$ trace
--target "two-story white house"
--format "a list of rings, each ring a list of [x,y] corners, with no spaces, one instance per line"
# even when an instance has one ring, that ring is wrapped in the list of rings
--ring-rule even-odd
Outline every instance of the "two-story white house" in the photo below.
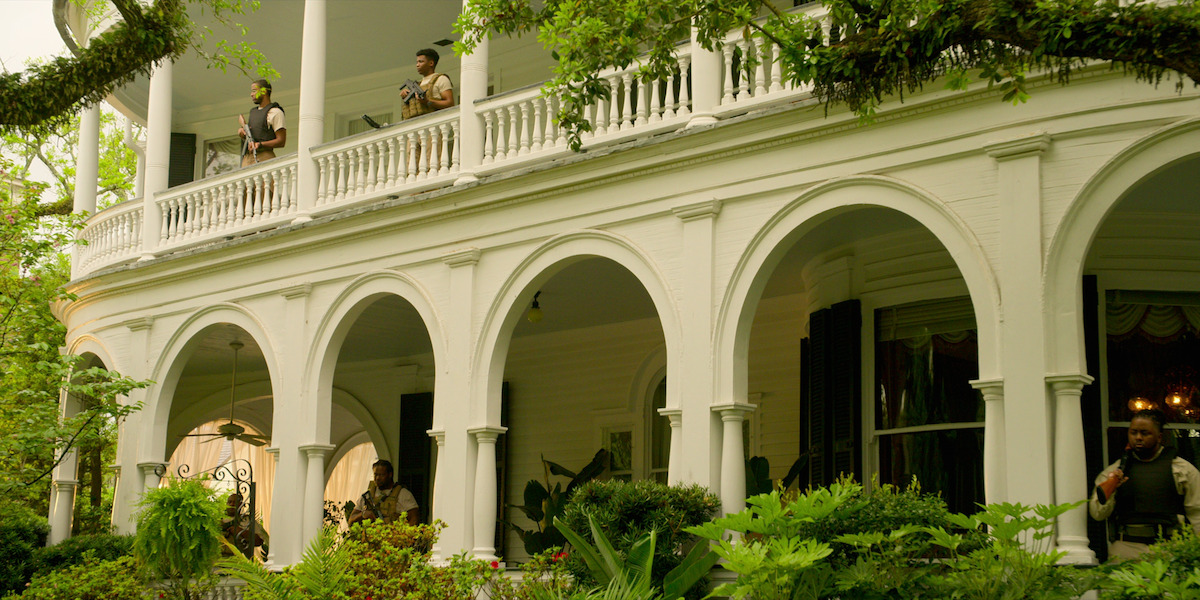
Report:
[[[195,57],[163,65],[115,93],[108,102],[147,129],[141,198],[91,214],[73,263],[72,302],[59,308],[71,352],[154,385],[129,397],[144,407],[121,426],[115,526],[130,532],[135,503],[188,431],[229,414],[233,341],[242,342],[234,406],[238,421],[269,438],[273,475],[256,481],[270,493],[272,562],[293,563],[320,525],[326,479],[349,448],[368,440],[418,497],[423,515],[447,523],[437,551],[521,559],[521,543],[497,525],[546,459],[579,468],[601,447],[613,452],[608,477],[700,483],[718,493],[727,512],[744,506],[745,459],[764,455],[778,478],[802,455],[809,458],[804,483],[826,483],[841,472],[903,484],[915,476],[962,512],[981,502],[1061,503],[1084,499],[1095,473],[1120,450],[1132,402],[1156,403],[1193,422],[1200,346],[1200,108],[1196,89],[1147,85],[1099,63],[1062,86],[1034,77],[1031,102],[1015,108],[984,88],[955,93],[937,87],[881,106],[871,126],[785,82],[770,44],[731,32],[720,52],[682,42],[674,78],[642,82],[628,69],[604,73],[613,95],[587,110],[594,129],[576,154],[551,118],[558,101],[539,92],[553,61],[534,39],[495,39],[459,58],[447,47],[460,4],[443,0],[263,0],[261,10],[243,18],[252,39],[280,73],[272,98],[284,107],[289,141],[277,159],[237,169],[236,115],[250,109],[247,77],[203,68]],[[415,51],[426,46],[442,51],[438,70],[452,79],[458,106],[401,122],[398,86],[415,75]],[[1075,561],[1092,562],[1105,534],[1076,509],[1059,519],[1055,543]],[[70,461],[55,475],[54,539],[69,533],[74,477]],[[61,28],[80,43],[112,22],[89,25],[73,2],[55,0]],[[79,177],[95,177],[95,108],[84,114]],[[76,209],[93,213],[96,200],[81,190]],[[748,73],[739,67],[750,52],[764,60]],[[1180,435],[1181,453],[1190,455],[1192,438]]]

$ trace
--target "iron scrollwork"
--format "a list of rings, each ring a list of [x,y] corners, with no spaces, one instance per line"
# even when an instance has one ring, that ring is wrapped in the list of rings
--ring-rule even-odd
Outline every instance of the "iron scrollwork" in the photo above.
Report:
[[[222,533],[246,558],[252,558],[256,547],[262,546],[265,541],[261,529],[257,526],[256,487],[253,478],[253,468],[247,459],[233,459],[215,468],[191,474],[191,466],[182,463],[176,470],[177,479],[184,480],[208,477],[217,482],[228,482],[233,484],[234,493],[230,495],[221,525]],[[156,475],[161,478],[166,472],[166,465],[160,465],[155,468]]]

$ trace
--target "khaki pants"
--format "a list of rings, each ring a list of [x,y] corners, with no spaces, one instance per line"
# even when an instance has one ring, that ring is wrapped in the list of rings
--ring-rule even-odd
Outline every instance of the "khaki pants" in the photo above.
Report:
[[[1109,557],[1108,562],[1113,563],[1117,563],[1136,558],[1149,550],[1149,545],[1144,543],[1139,543],[1119,540],[1110,543],[1108,547],[1109,551]]]

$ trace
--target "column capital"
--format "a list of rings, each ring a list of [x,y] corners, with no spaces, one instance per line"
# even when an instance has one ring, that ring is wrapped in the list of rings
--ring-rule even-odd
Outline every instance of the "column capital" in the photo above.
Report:
[[[272,456],[276,463],[278,462],[280,453],[280,448],[276,447],[267,447],[269,448],[264,448],[264,452]]]
[[[1003,400],[1003,388],[1004,382],[1003,378],[993,378],[991,379],[982,379],[972,380],[968,383],[975,389],[978,390],[983,394],[985,401],[999,400]]]
[[[1049,147],[1053,137],[1043,131],[1039,131],[1032,134],[1008,140],[991,142],[984,145],[984,149],[991,157],[1000,162],[1014,159],[1042,155]]]
[[[169,463],[156,461],[149,461],[147,462],[141,462],[137,463],[137,466],[143,473],[148,475],[155,472],[159,469],[163,469],[165,475],[165,470]]]
[[[474,266],[479,260],[482,252],[477,248],[468,248],[444,254],[442,259],[444,263],[451,268],[455,268],[463,266]]]
[[[306,445],[301,445],[298,449],[302,452],[304,452],[307,457],[312,458],[317,457],[324,458],[326,454],[333,451],[336,447],[330,444],[308,444]]]
[[[154,321],[154,317],[142,317],[130,320],[121,323],[131,331],[141,331],[150,329]]]
[[[73,491],[80,483],[76,480],[58,480],[51,482],[56,491]]]
[[[1045,378],[1047,383],[1051,385],[1055,392],[1066,391],[1073,391],[1077,392],[1087,385],[1093,382],[1094,378],[1086,374],[1078,373],[1066,374],[1049,375]]]
[[[293,299],[306,297],[311,293],[312,287],[311,283],[306,282],[281,289],[279,293],[286,299],[290,300]]]
[[[683,411],[679,408],[661,408],[657,410],[658,414],[668,418],[672,427],[677,427],[681,425]]]
[[[752,412],[757,409],[755,406],[747,403],[732,402],[730,403],[720,404],[710,406],[711,410],[720,414],[723,421],[732,421],[741,422]]]
[[[474,436],[480,442],[494,442],[499,436],[507,431],[507,427],[485,426],[467,429],[467,433]]]
[[[439,446],[444,445],[446,433],[444,429],[430,429],[426,431],[427,435],[435,440]]]
[[[712,219],[718,215],[722,207],[722,200],[712,199],[680,206],[672,207],[671,211],[676,217],[685,222],[707,218]]]

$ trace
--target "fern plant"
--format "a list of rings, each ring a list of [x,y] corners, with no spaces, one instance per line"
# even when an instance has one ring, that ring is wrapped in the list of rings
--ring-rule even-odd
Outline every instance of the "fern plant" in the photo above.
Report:
[[[244,593],[246,598],[252,600],[321,600],[343,598],[349,587],[350,579],[345,570],[350,556],[338,543],[337,531],[327,526],[309,545],[302,556],[302,560],[281,574],[272,572],[260,563],[247,559],[239,553],[234,553],[233,557],[221,561],[218,566],[231,576],[239,578],[246,582]]]

